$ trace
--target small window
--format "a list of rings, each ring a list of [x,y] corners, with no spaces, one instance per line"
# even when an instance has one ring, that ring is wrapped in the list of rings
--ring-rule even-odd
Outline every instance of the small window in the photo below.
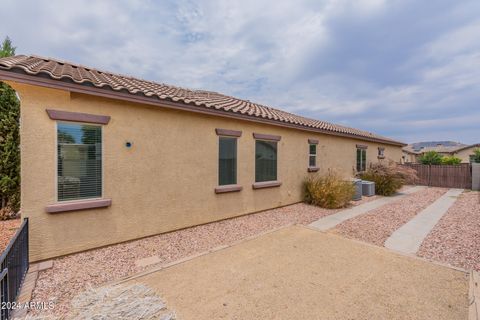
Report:
[[[255,140],[255,182],[273,181],[277,180],[277,141],[271,141]]]
[[[309,147],[309,167],[316,167],[316,166],[317,160],[316,162],[317,154],[317,144],[310,144]]]
[[[99,198],[102,196],[102,131],[101,126],[83,124],[65,123],[57,123],[57,183],[58,201],[78,200],[82,199]]]
[[[379,146],[378,151],[378,157],[380,158],[384,158],[385,156],[385,151],[384,153],[385,149],[384,148],[380,148]]]
[[[237,183],[237,138],[227,137],[220,137],[219,140],[219,185],[231,185]]]
[[[368,151],[364,148],[357,148],[356,161],[356,167],[358,172],[361,172],[366,170],[366,151]]]

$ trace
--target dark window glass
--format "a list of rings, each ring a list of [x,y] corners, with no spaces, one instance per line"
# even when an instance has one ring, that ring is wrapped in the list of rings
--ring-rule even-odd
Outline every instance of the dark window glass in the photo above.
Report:
[[[220,137],[219,140],[219,185],[237,184],[237,175],[236,171],[237,163],[237,138]]]
[[[58,201],[98,198],[102,196],[102,134],[100,126],[66,123],[58,123],[57,130],[57,147],[58,157],[57,161],[58,183]]]
[[[255,182],[272,181],[277,180],[277,142],[265,141],[260,140],[256,140],[255,157]]]
[[[315,144],[310,144],[309,151],[309,166],[312,167],[316,167],[316,157],[317,145]]]
[[[366,149],[357,149],[357,155],[356,159],[357,165],[357,171],[361,172],[366,170]]]

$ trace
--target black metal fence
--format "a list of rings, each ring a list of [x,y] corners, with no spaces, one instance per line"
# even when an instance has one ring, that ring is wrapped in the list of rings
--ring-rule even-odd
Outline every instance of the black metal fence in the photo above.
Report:
[[[0,257],[0,320],[4,320],[8,319],[11,311],[12,305],[15,302],[28,269],[29,264],[28,225],[28,219],[24,219],[23,223]]]

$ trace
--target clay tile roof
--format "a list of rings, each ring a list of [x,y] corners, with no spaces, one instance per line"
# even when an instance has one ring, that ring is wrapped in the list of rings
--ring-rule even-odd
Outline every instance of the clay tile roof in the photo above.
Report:
[[[355,138],[381,142],[396,145],[406,145],[401,142],[365,131],[334,124],[318,120],[311,119],[296,115],[274,108],[214,92],[202,90],[192,90],[135,78],[128,76],[106,72],[71,63],[43,57],[19,55],[0,59],[0,79],[7,74],[18,73],[38,78],[45,78],[74,84],[99,88],[112,91],[138,95],[158,100],[172,101],[201,108],[209,108],[219,112],[236,114],[249,118],[259,118],[274,122],[279,122],[300,129],[304,128],[313,131],[349,136]]]

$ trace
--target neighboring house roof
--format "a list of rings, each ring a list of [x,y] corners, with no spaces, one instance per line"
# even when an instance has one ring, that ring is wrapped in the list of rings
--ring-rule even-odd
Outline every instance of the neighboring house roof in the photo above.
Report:
[[[476,144],[469,145],[461,147],[456,149],[455,152],[457,152],[468,149],[473,148],[480,148],[480,143],[476,143]]]
[[[415,151],[414,151],[408,148],[409,147],[406,147],[402,148],[403,151],[410,154],[420,155],[423,153]]]
[[[414,154],[418,154],[418,155],[431,151],[435,151],[439,153],[449,153],[453,154],[466,149],[480,147],[480,143],[476,144],[469,145],[451,146],[443,146],[429,147],[425,147],[419,150],[417,150],[411,145],[406,146],[402,148],[403,151],[409,153]]]
[[[435,151],[439,153],[451,153],[455,152],[458,148],[459,147],[453,147],[439,146],[437,147],[426,147],[421,151],[424,152]]]
[[[0,59],[0,79],[15,81],[42,86],[53,87],[75,92],[79,92],[156,105],[160,105],[217,115],[227,116],[254,121],[343,136],[401,146],[405,146],[404,143],[385,137],[365,131],[299,116],[263,105],[214,92],[201,90],[193,90],[167,85],[103,71],[49,58],[19,55]]]

